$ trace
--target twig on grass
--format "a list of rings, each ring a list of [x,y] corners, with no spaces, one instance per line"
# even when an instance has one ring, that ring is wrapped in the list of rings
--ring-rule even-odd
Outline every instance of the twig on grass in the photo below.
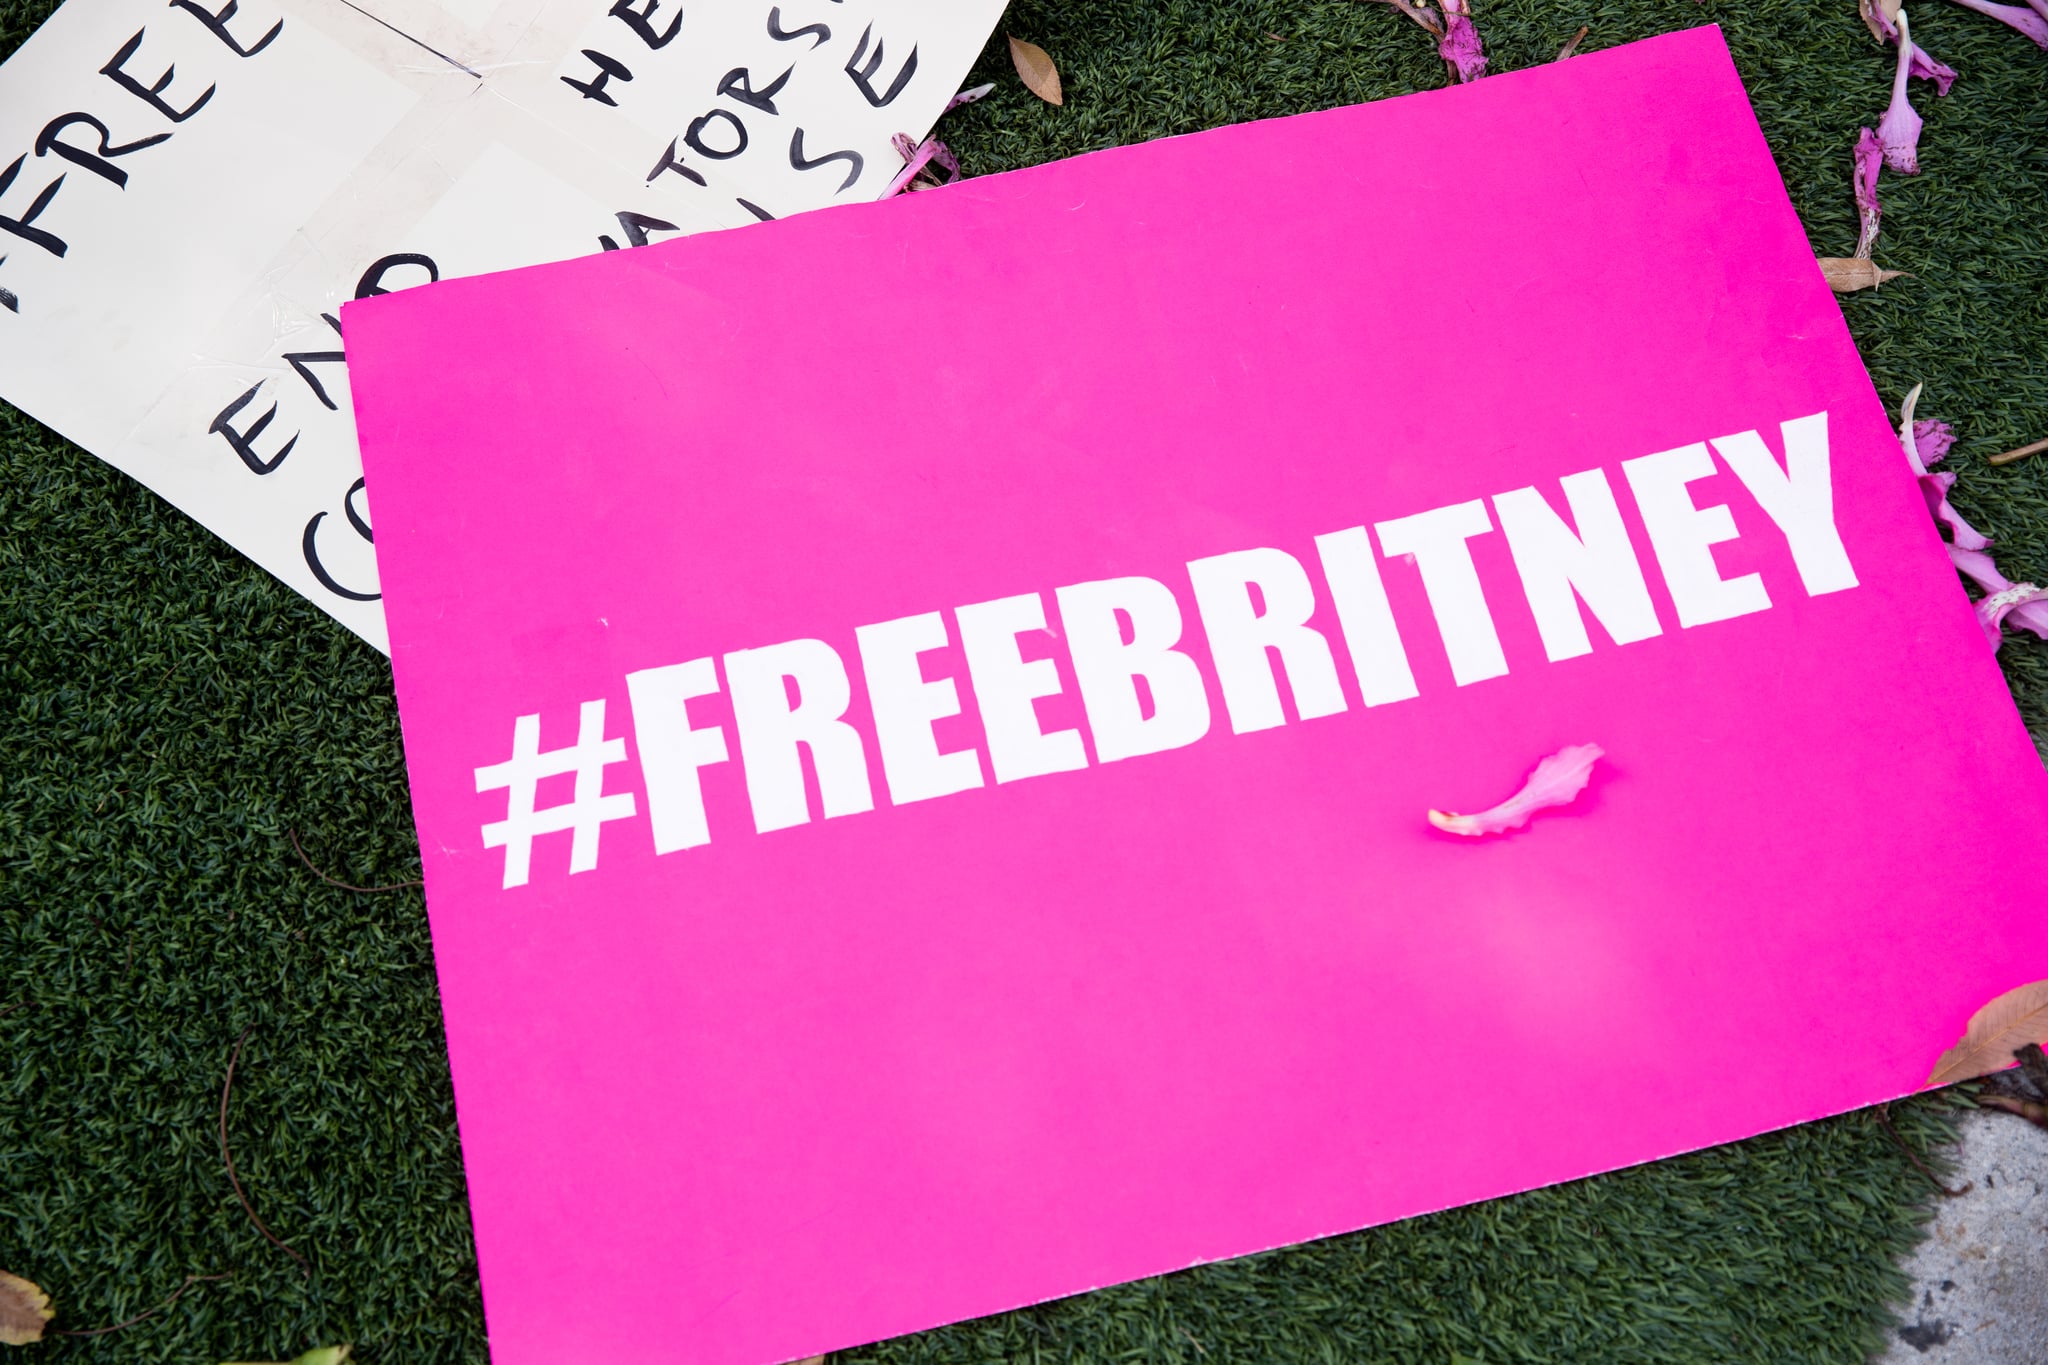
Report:
[[[1968,1193],[1974,1186],[1974,1182],[1967,1183],[1959,1188],[1951,1188],[1945,1185],[1917,1153],[1908,1145],[1888,1118],[1888,1103],[1878,1105],[1871,1111],[1898,1147],[1907,1157],[1911,1163],[1942,1196],[1954,1199]]]
[[[304,852],[293,829],[288,828],[288,836],[300,861],[322,880],[339,888],[359,893],[377,893],[414,888],[423,888],[423,880],[411,880],[394,884],[375,886],[360,886],[347,883],[330,876],[313,863]]]
[[[2048,449],[2048,437],[1987,458],[1988,463],[1995,466],[2000,466],[2011,463]]]
[[[233,1163],[227,1136],[227,1117],[229,1100],[236,1067],[250,1028],[245,1028],[234,1046],[224,1083],[219,1112],[219,1137],[225,1166],[232,1188],[251,1222],[266,1239],[299,1262],[305,1274],[311,1276],[310,1262],[300,1253],[288,1245],[267,1227],[255,1211],[240,1182]]]
[[[51,1336],[74,1337],[92,1337],[110,1334],[141,1323],[165,1311],[172,1306],[196,1283],[224,1280],[231,1277],[231,1272],[211,1275],[189,1275],[174,1293],[158,1306],[121,1322],[93,1329],[52,1331]]]

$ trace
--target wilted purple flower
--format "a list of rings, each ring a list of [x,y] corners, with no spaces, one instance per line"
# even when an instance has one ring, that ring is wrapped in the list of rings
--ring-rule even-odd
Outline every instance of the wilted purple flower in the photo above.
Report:
[[[1911,106],[1906,91],[1913,48],[1907,15],[1902,9],[1897,16],[1900,49],[1890,104],[1877,129],[1877,136],[1883,150],[1885,162],[1896,171],[1906,174],[1917,174],[1917,141],[1922,128],[1922,119]]]
[[[1487,61],[1480,38],[1470,18],[1466,0],[1441,0],[1445,19],[1445,30],[1439,41],[1439,56],[1455,69],[1461,82],[1470,82],[1484,75]]]
[[[1996,567],[1994,562],[1988,554],[1980,550],[1968,550],[1950,545],[1948,554],[1956,567],[1988,594],[2005,590],[2012,585]]]
[[[1979,600],[1976,610],[1979,620],[1995,650],[2000,642],[2000,627],[2010,615],[2016,624],[2032,630],[2038,635],[2048,638],[2048,620],[2043,620],[2040,614],[2048,611],[2048,593],[2031,583],[2022,583]]]
[[[1976,615],[1994,651],[2000,645],[2000,626],[2006,619],[2048,640],[2048,592],[2030,583],[2013,584],[1999,571],[1989,556],[1981,551],[1951,547],[1950,555],[1957,568],[1978,584],[1986,595],[1976,603]]]
[[[1939,524],[1949,527],[1955,545],[1967,549],[1983,549],[1993,542],[1975,529],[1948,503],[1947,496],[1958,476],[1950,472],[1937,473],[1925,473],[1919,476],[1921,490],[1932,514]]]
[[[1945,421],[1931,420],[1916,420],[1913,425],[1913,438],[1916,452],[1923,465],[1932,465],[1940,462],[1952,447],[1955,439],[1952,427]]]
[[[2034,5],[2031,0],[2028,7],[1994,3],[1989,0],[1954,0],[1957,4],[1998,20],[2025,34],[2044,49],[2048,49],[2048,15],[2041,12],[2044,6]]]
[[[1902,448],[1915,475],[1930,511],[1939,524],[1948,527],[1955,546],[1968,550],[1981,550],[1993,542],[1973,528],[1948,502],[1948,494],[1958,478],[1951,472],[1932,473],[1927,465],[1940,461],[1953,445],[1954,435],[1947,423],[1930,420],[1915,420],[1914,414],[1922,386],[1916,384],[1902,403],[1899,433]]]
[[[1915,44],[1910,61],[1911,76],[1931,80],[1937,85],[1937,96],[1946,96],[1957,77],[1958,73],[1953,69],[1931,57],[1925,50]]]
[[[1879,232],[1881,208],[1877,195],[1877,187],[1882,165],[1882,147],[1871,128],[1863,127],[1854,154],[1855,175],[1854,185],[1861,226],[1858,242],[1854,256],[1868,259]]]
[[[1932,80],[1936,83],[1938,96],[1946,96],[1957,76],[1957,72],[1936,60],[1916,43],[1911,56],[1911,74],[1916,77]],[[1867,24],[1879,40],[1896,43],[1900,35],[1898,26],[1884,11],[1884,5],[1869,4],[1867,0],[1860,8]]]
[[[882,197],[886,198],[901,194],[914,188],[931,188],[936,186],[913,184],[919,174],[935,164],[950,173],[939,184],[949,183],[960,178],[961,170],[957,159],[943,143],[935,138],[928,138],[921,144],[913,144],[908,134],[898,133],[892,137],[892,144],[899,155],[905,159],[906,165],[890,182]]]

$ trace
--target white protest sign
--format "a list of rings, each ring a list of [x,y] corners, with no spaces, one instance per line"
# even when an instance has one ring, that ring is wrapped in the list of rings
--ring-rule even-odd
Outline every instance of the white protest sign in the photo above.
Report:
[[[684,7],[673,0],[219,0],[78,0],[59,9],[0,71],[0,396],[153,488],[379,648],[388,648],[336,315],[342,301],[441,278],[512,268],[879,196],[902,165],[892,136],[923,137],[958,88],[1005,0],[709,0]]]

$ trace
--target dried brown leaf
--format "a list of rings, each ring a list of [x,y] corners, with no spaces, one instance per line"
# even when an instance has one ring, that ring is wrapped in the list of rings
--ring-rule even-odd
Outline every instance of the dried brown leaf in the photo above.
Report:
[[[46,1324],[55,1317],[48,1295],[31,1282],[0,1270],[0,1345],[27,1345],[40,1341]]]
[[[1880,42],[1888,41],[1884,21],[1895,22],[1904,0],[1858,0],[1859,14],[1874,37]],[[1881,11],[1883,20],[1878,17]]]
[[[1981,1008],[1972,1017],[1961,1041],[1941,1056],[1925,1084],[1942,1085],[1987,1074],[2010,1065],[2016,1051],[2027,1044],[2048,1042],[2048,981],[2039,981],[2007,991]]]
[[[2048,1128],[2048,1104],[2027,1100],[2020,1097],[1994,1094],[1978,1096],[1977,1100],[1978,1106],[1997,1109],[2016,1114],[2044,1128]]]
[[[1056,106],[1063,105],[1063,91],[1058,70],[1050,56],[1037,45],[1011,36],[1008,41],[1014,65],[1022,81],[1033,93],[1046,102]]]
[[[1882,269],[1866,257],[1846,258],[1818,258],[1818,263],[1831,289],[1839,294],[1877,288],[1882,284],[1903,276],[1906,272]]]
[[[1583,24],[1574,35],[1562,46],[1554,60],[1560,61],[1565,60],[1574,55],[1579,45],[1589,32],[1589,26]]]

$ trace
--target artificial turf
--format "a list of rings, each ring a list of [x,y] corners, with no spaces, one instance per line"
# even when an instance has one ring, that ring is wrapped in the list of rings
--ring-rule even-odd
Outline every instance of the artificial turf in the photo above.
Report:
[[[349,1340],[369,1365],[483,1362],[486,1352],[424,908],[416,889],[362,895],[324,883],[296,859],[288,831],[336,878],[364,884],[405,881],[418,869],[386,660],[141,487],[9,409],[0,414],[0,1265],[51,1290],[66,1329],[119,1323],[208,1274],[164,1313],[118,1332],[24,1348],[22,1360],[176,1362],[288,1358],[313,1345]],[[1859,1362],[1885,1332],[1895,1255],[1913,1240],[1930,1186],[1868,1112],[1591,1180],[1057,1302],[849,1353],[856,1360],[955,1365],[986,1361]],[[1915,84],[1926,125],[1917,180],[1887,176],[1880,260],[1913,276],[1842,304],[1885,399],[1925,381],[1920,414],[1957,424],[1958,507],[1991,535],[2010,577],[2048,579],[2048,457],[1994,470],[1984,456],[2048,434],[2048,54],[1980,15],[1915,0],[1914,36],[1963,74],[1946,100]],[[1387,6],[1351,0],[1108,0],[1063,4],[1017,0],[1001,28],[1044,45],[1062,67],[1065,107],[1043,106],[1017,84],[999,31],[972,76],[997,90],[940,128],[974,175],[1126,142],[1436,87],[1446,78],[1428,37]],[[1891,65],[1844,0],[1810,3],[1480,1],[1476,14],[1496,71],[1546,61],[1583,23],[1586,51],[1709,20],[1721,23],[1817,252],[1845,256],[1856,238],[1848,149],[1884,109]],[[1901,837],[1924,839],[1929,858],[1997,856],[1997,811],[1900,811]],[[1458,1108],[1511,1144],[1517,1117],[1491,1101],[1484,1057],[1406,1102]],[[311,1274],[260,1235],[230,1189],[216,1134],[224,1068],[246,1031],[229,1122],[237,1167],[257,1212],[310,1262]],[[2048,645],[2019,636],[2000,655],[2037,742],[2048,733]],[[1944,1100],[1894,1106],[1903,1140],[1923,1150],[1944,1134]],[[1056,315],[989,317],[1023,346],[1058,346]],[[50,6],[0,0],[0,45],[11,51]],[[1669,288],[1694,288],[1687,262],[1671,261]],[[1583,269],[1602,269],[1602,243],[1587,241]],[[1515,224],[1500,222],[1497,249],[1515,251]]]

